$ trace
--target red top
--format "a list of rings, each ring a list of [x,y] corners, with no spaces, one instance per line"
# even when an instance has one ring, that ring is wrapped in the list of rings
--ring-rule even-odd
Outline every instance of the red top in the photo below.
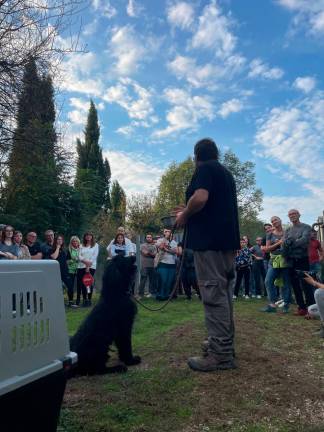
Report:
[[[309,263],[311,264],[319,262],[320,259],[319,250],[321,250],[321,243],[316,239],[312,239],[310,240],[309,249]]]

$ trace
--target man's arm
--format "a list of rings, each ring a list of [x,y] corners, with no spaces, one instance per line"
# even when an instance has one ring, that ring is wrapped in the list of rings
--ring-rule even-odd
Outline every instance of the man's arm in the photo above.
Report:
[[[187,221],[193,214],[197,213],[203,209],[207,202],[209,197],[209,192],[205,189],[197,189],[188,201],[186,207],[182,211],[177,214],[176,222],[177,226],[184,226]]]
[[[294,242],[295,245],[303,247],[308,246],[308,245],[310,241],[311,231],[311,227],[309,226],[307,226],[303,229],[301,238],[296,239]]]
[[[42,252],[40,252],[36,253],[33,257],[32,255],[31,258],[33,260],[38,260],[42,259],[43,256]]]

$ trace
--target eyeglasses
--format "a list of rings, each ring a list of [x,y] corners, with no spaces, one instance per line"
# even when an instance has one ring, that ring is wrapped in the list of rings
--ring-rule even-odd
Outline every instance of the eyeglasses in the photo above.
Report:
[[[5,232],[13,232],[13,230],[9,229],[11,230],[6,229]]]

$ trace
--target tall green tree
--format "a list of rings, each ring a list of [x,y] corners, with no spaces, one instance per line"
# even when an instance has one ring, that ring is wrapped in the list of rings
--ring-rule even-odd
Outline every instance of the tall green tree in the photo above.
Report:
[[[253,163],[249,161],[243,162],[231,151],[226,151],[220,158],[220,162],[226,166],[233,175],[236,183],[240,221],[241,231],[246,232],[253,236],[262,230],[262,222],[258,220],[258,214],[261,209],[263,195],[261,189],[257,188]],[[159,216],[167,215],[171,209],[185,201],[185,192],[195,168],[193,160],[189,157],[184,161],[180,163],[172,163],[161,177],[156,203]]]
[[[88,224],[99,211],[103,209],[108,210],[110,207],[110,194],[109,190],[111,173],[109,163],[107,159],[103,160],[102,150],[99,145],[100,131],[97,109],[91,99],[86,126],[84,133],[84,142],[77,138],[77,152],[78,154],[77,169],[75,181],[75,188],[80,195],[82,212],[85,224]]]
[[[153,194],[147,193],[149,194],[139,194],[131,197],[127,202],[127,224],[131,230],[137,233],[158,233],[162,227],[161,220],[161,216],[157,209],[156,202],[156,196]]]
[[[192,158],[188,157],[186,160],[180,163],[171,163],[161,178],[158,190],[157,205],[158,210],[161,215],[167,215],[171,209],[172,209],[176,206],[185,202],[185,193],[195,168]]]
[[[66,182],[62,179],[63,159],[58,163],[59,148],[55,128],[54,92],[51,78],[47,76],[41,77],[37,70],[36,62],[31,58],[25,67],[22,87],[18,103],[18,109],[11,153],[9,157],[9,167],[4,196],[4,219],[22,229],[32,228],[40,232],[50,227],[54,229],[61,228],[65,233],[68,229],[69,223],[67,219],[77,206],[77,198]],[[67,213],[67,208],[71,209]]]
[[[245,219],[252,220],[256,219],[259,212],[261,210],[263,194],[260,188],[256,188],[256,180],[254,171],[255,167],[254,163],[249,161],[241,162],[237,156],[231,151],[227,151],[222,158],[222,163],[227,167],[234,177],[236,185],[240,218]]]
[[[117,180],[112,183],[110,198],[111,202],[111,207],[110,216],[113,222],[117,225],[125,225],[126,209],[126,197],[125,193],[123,189],[120,185]]]

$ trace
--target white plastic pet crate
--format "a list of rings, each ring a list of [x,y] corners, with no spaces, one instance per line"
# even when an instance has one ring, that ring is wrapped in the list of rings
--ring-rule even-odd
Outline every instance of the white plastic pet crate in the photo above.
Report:
[[[68,363],[73,364],[77,362],[77,355],[70,352],[67,330],[61,279],[58,262],[49,260],[0,260],[0,397],[61,369]]]

